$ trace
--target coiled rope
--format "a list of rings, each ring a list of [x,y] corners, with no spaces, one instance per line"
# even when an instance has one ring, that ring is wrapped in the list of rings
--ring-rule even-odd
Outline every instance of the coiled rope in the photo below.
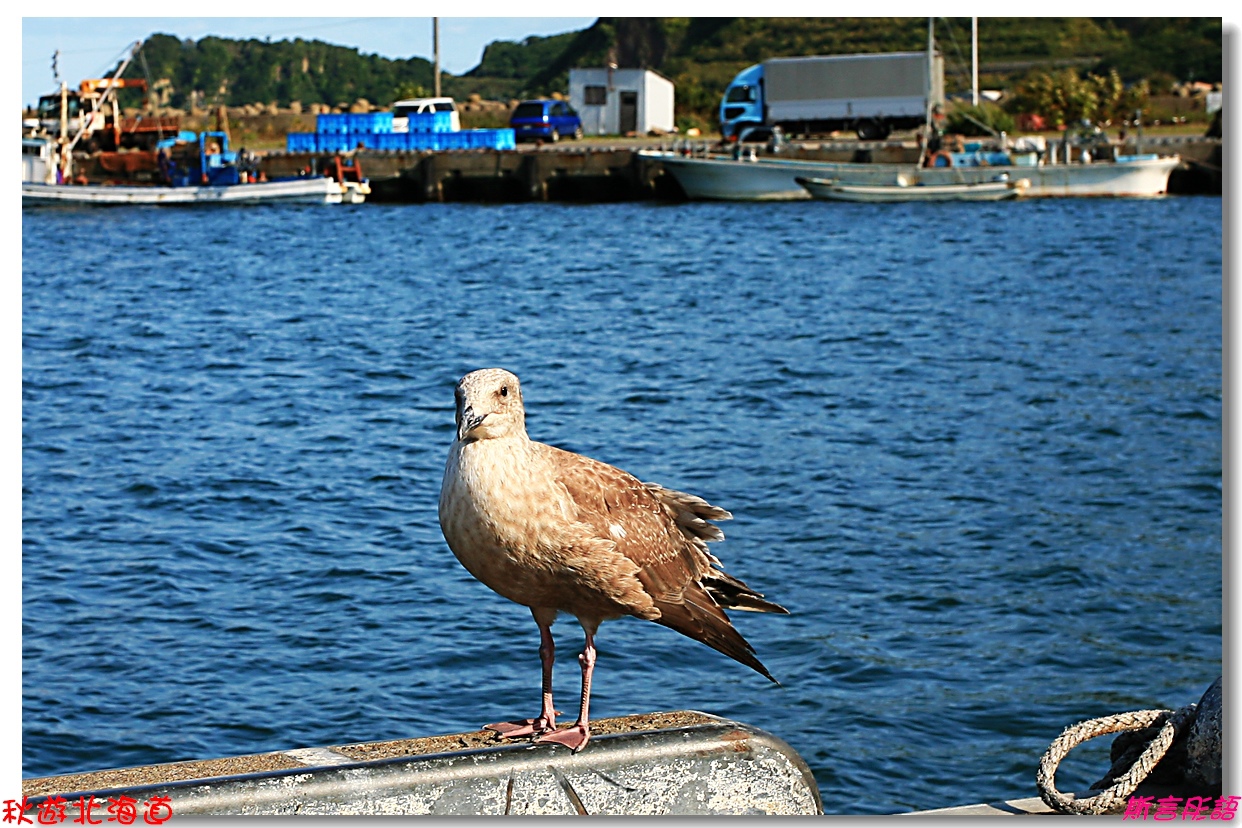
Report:
[[[1197,706],[1192,704],[1175,712],[1170,710],[1144,710],[1093,719],[1067,728],[1050,746],[1040,761],[1036,781],[1041,799],[1053,810],[1062,813],[1092,815],[1105,813],[1123,804],[1166,753],[1176,737],[1183,732],[1194,716]],[[1055,786],[1055,773],[1059,764],[1073,748],[1095,737],[1125,731],[1139,730],[1161,725],[1161,730],[1135,762],[1128,772],[1117,778],[1113,785],[1097,795],[1081,799],[1059,792]]]

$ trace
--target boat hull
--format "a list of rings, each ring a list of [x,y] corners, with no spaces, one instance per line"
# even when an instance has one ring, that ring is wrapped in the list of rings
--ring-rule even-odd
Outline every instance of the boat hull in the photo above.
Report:
[[[1031,181],[1024,197],[1160,197],[1167,192],[1169,173],[1181,162],[1177,156],[1121,162],[1035,166],[992,166],[923,168],[909,164],[880,164],[836,163],[764,158],[752,161],[723,158],[695,158],[666,153],[649,155],[658,158],[690,199],[757,201],[801,200],[811,198],[810,193],[795,180],[800,177],[836,180],[839,184],[855,186],[894,186],[900,177],[923,185],[976,184],[991,181],[1002,172]]]
[[[820,179],[808,179],[799,177],[797,181],[816,199],[855,202],[878,203],[966,201],[997,201],[1015,198],[1023,193],[1029,185],[1028,179],[1020,179],[1015,182],[999,181],[970,184],[919,185],[911,186],[906,184],[870,186],[866,185],[844,185],[832,180]]]
[[[196,205],[277,203],[341,203],[342,191],[338,183],[328,178],[305,178],[222,186],[162,187],[82,185],[54,185],[22,182],[22,204],[156,205]]]

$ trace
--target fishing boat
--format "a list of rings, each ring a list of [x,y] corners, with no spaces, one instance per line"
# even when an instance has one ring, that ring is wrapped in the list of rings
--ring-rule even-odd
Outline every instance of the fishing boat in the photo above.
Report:
[[[960,165],[924,168],[916,164],[886,164],[808,161],[762,156],[751,160],[734,158],[724,155],[694,156],[665,151],[639,151],[645,156],[659,161],[691,200],[773,201],[810,199],[811,195],[796,179],[829,179],[850,186],[890,186],[901,176],[920,179],[925,185],[976,184],[992,180],[998,172],[997,165],[977,166]],[[1169,175],[1180,162],[1178,155],[1165,157],[1149,154],[1126,156],[1089,163],[1046,163],[1033,166],[1011,165],[1006,169],[1030,181],[1025,197],[1159,197],[1167,194]]]
[[[799,177],[795,179],[815,199],[842,201],[884,203],[922,201],[926,202],[955,201],[997,201],[1015,198],[1023,194],[1030,186],[1030,179],[1009,180],[1007,176],[997,180],[967,184],[938,183],[926,184],[920,181],[911,181],[902,175],[894,184],[880,185],[856,185],[842,184],[832,179],[807,178]]]
[[[115,89],[136,84],[120,77],[142,44],[137,42],[111,79],[84,81],[80,91],[72,96],[63,82],[58,93],[41,99],[39,111],[60,116],[24,125],[22,205],[51,204],[105,205],[130,204],[156,205],[247,204],[274,202],[341,203],[347,195],[354,204],[363,201],[370,187],[355,166],[351,180],[320,175],[305,175],[267,181],[247,154],[230,150],[227,131],[175,132],[166,138],[164,119],[156,119],[157,131],[145,130],[137,144],[125,140],[136,127],[127,128],[116,104]],[[74,154],[76,146],[95,147],[95,152]]]
[[[821,179],[834,181],[838,194],[849,193],[857,200],[932,200],[930,195],[914,196],[895,184],[906,179],[941,194],[976,193],[981,197],[990,190],[976,187],[994,181],[998,171],[1012,170],[1030,183],[1023,193],[1030,197],[1157,197],[1167,194],[1169,175],[1180,162],[1179,156],[1121,155],[1096,160],[1089,152],[1080,152],[1073,162],[1068,142],[1040,153],[1025,152],[1009,146],[1004,134],[996,134],[1000,145],[991,153],[934,151],[931,138],[939,136],[932,128],[931,87],[924,98],[928,101],[924,130],[927,140],[921,144],[918,162],[905,164],[841,163],[798,160],[740,152],[740,144],[732,157],[721,154],[680,154],[673,152],[639,152],[658,159],[690,199],[762,201],[807,199],[812,194],[798,179]],[[928,18],[927,52],[929,85],[934,57],[934,18]]]
[[[184,154],[179,156],[162,148],[154,154],[136,152],[122,154],[127,163],[139,172],[146,166],[155,166],[150,172],[157,183],[119,181],[94,184],[83,178],[65,180],[65,170],[55,163],[55,145],[45,138],[23,138],[22,205],[52,204],[101,205],[193,205],[250,204],[280,202],[331,204],[342,203],[345,187],[327,176],[310,176],[273,180],[252,180],[236,167],[236,154],[228,151],[226,135],[208,132],[197,136],[199,164],[186,163]],[[208,152],[207,140],[216,137],[222,144],[211,146]]]

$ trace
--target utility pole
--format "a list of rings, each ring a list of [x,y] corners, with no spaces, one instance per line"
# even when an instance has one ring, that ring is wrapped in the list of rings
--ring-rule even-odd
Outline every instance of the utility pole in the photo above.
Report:
[[[438,17],[433,17],[433,41],[434,63],[434,97],[441,97],[440,58]]]
[[[978,107],[979,103],[978,55],[978,42],[977,17],[971,17],[971,24],[972,50],[972,106]]]

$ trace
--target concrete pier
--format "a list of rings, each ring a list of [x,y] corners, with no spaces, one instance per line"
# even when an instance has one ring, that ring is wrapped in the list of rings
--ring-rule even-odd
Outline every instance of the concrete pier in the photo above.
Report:
[[[646,815],[822,814],[819,791],[806,763],[783,740],[748,725],[690,710],[602,720],[593,724],[591,743],[577,755],[558,745],[535,745],[526,741],[504,742],[486,730],[418,739],[288,750],[250,756],[150,766],[23,780],[23,793],[33,807],[56,795],[71,803],[92,795],[100,802],[124,793],[141,803],[156,797],[170,797],[173,815],[308,814],[580,814]]]
[[[664,173],[659,162],[640,156],[634,149],[606,147],[524,152],[485,150],[430,152],[391,152],[360,150],[353,154],[372,187],[368,202],[431,202],[628,201],[677,196],[680,192],[672,178]],[[269,178],[294,175],[303,170],[322,171],[328,158],[320,154],[273,154],[262,158],[261,167]]]
[[[425,152],[358,150],[354,154],[373,190],[367,202],[611,202],[654,199],[679,200],[685,197],[675,179],[664,170],[659,160],[638,154],[639,145],[617,147],[586,143],[517,151],[476,150]],[[1220,194],[1222,186],[1222,156],[1220,139],[1180,136],[1143,139],[1138,147],[1131,142],[1119,150],[1125,154],[1138,151],[1180,155],[1184,161],[1170,176],[1170,194]],[[920,153],[914,141],[850,141],[794,142],[783,147],[779,157],[834,162],[877,163],[916,163]],[[261,158],[260,168],[271,178],[323,171],[332,156],[318,153],[272,153]]]

